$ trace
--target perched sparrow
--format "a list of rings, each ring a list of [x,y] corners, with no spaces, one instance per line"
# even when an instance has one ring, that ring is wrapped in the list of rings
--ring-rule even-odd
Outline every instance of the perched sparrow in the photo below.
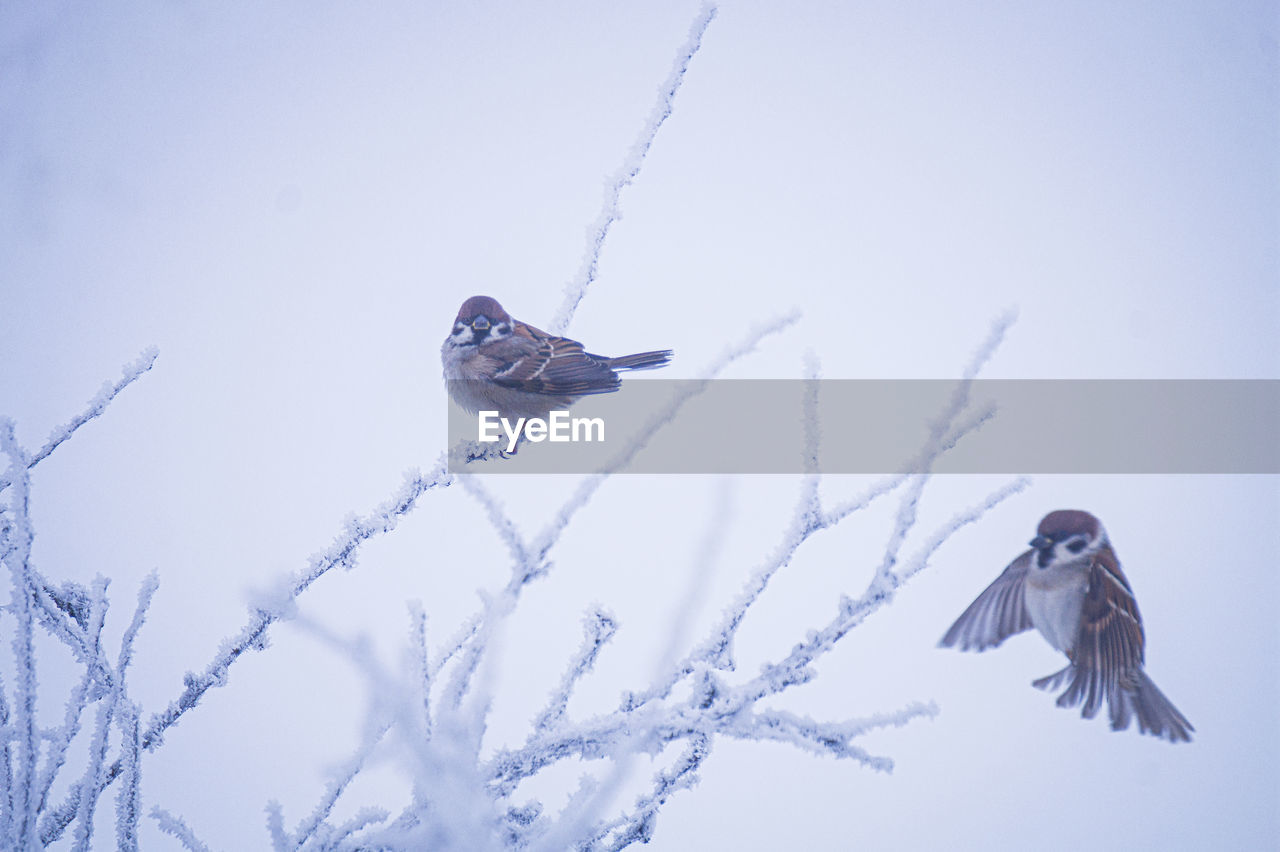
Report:
[[[1054,648],[1065,653],[1071,663],[1059,672],[1032,682],[1037,688],[1052,690],[1068,685],[1056,703],[1063,708],[1083,703],[1082,717],[1093,718],[1104,700],[1108,701],[1112,730],[1124,730],[1135,715],[1140,731],[1173,741],[1189,741],[1193,727],[1144,672],[1144,631],[1134,595],[1099,519],[1081,510],[1057,510],[1042,518],[1030,549],[1021,555],[964,611],[941,640],[940,646],[980,651],[999,645],[1006,637],[1034,626]]]
[[[441,350],[444,373],[453,400],[470,413],[495,409],[505,417],[545,418],[551,409],[563,409],[584,395],[616,391],[622,383],[615,370],[656,368],[666,365],[673,355],[670,350],[652,351],[612,358],[587,353],[578,341],[552,335],[512,318],[494,298],[475,295],[464,302]]]

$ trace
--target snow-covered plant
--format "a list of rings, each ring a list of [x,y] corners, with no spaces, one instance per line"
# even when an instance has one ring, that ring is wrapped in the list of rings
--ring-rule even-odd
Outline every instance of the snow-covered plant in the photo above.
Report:
[[[267,835],[276,850],[437,849],[618,849],[649,840],[665,802],[696,785],[700,769],[724,739],[781,742],[885,772],[893,763],[858,744],[864,733],[937,713],[933,704],[917,703],[863,718],[822,720],[766,707],[767,700],[818,677],[814,665],[921,571],[952,534],[1025,485],[1020,479],[986,496],[928,533],[918,532],[917,508],[938,459],[993,414],[970,409],[969,384],[997,346],[1010,320],[996,322],[914,459],[903,459],[902,470],[832,506],[820,498],[818,473],[803,476],[791,516],[772,550],[742,570],[743,584],[709,633],[685,647],[672,637],[662,669],[622,695],[616,705],[579,718],[569,712],[570,698],[597,666],[608,666],[608,644],[625,626],[601,606],[583,613],[583,639],[520,741],[484,743],[494,684],[483,674],[501,651],[496,638],[530,586],[554,570],[550,559],[578,514],[600,490],[704,385],[691,381],[625,448],[609,471],[585,477],[544,528],[529,535],[509,516],[494,488],[479,475],[451,473],[446,452],[428,472],[411,471],[388,499],[370,512],[350,518],[330,545],[252,604],[247,621],[204,666],[190,672],[174,700],[147,715],[129,693],[127,677],[133,646],[159,582],[155,573],[144,582],[118,648],[103,647],[109,579],[98,576],[87,588],[44,576],[31,560],[30,481],[38,464],[154,365],[158,353],[147,351],[34,454],[17,444],[12,421],[0,418],[0,556],[12,593],[0,619],[16,660],[11,682],[0,683],[0,847],[26,851],[69,837],[77,850],[92,846],[96,810],[114,795],[116,846],[137,849],[139,817],[146,810],[160,828],[194,851],[208,848],[181,817],[147,805],[141,780],[146,756],[163,746],[165,733],[196,708],[211,688],[232,685],[231,670],[248,651],[265,651],[272,626],[291,619],[356,661],[368,680],[370,708],[361,740],[329,782],[314,808],[290,827],[280,804],[268,805]],[[400,521],[456,485],[482,509],[506,549],[511,569],[505,585],[482,592],[482,604],[454,635],[433,643],[427,632],[427,606],[410,603],[408,671],[386,671],[366,648],[299,614],[298,603],[312,585],[336,568],[353,568],[365,542],[394,533]],[[790,650],[751,673],[740,671],[733,650],[740,629],[777,575],[814,539],[877,501],[897,500],[883,550],[862,593],[832,600],[828,618],[797,637]],[[603,210],[589,236],[585,259],[550,327],[563,333],[591,282],[622,191],[636,177],[714,14],[709,7],[698,17],[639,139],[609,186]],[[412,781],[404,807],[344,802],[374,753],[395,755]],[[556,813],[528,795],[524,783],[567,760],[593,761],[595,767]],[[38,719],[35,697],[42,666],[65,665],[70,659],[80,672],[57,720]],[[707,382],[797,320],[793,314],[751,328],[699,374]],[[822,438],[818,418],[819,369],[815,358],[806,365],[805,445],[796,449],[814,470]],[[615,811],[615,798],[642,755],[662,759],[646,790],[627,807]],[[35,652],[39,630],[67,648],[63,658]],[[714,523],[704,539],[709,553],[724,535]],[[88,749],[70,761],[73,743]]]

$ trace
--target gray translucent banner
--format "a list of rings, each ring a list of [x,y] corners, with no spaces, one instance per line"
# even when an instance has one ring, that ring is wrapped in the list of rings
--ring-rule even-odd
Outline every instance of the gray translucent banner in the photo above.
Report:
[[[465,462],[480,449],[507,449],[518,422],[515,412],[497,412],[486,417],[487,433],[498,441],[478,443],[482,418],[449,404],[450,470],[477,473],[586,473],[610,471],[636,473],[888,473],[917,471],[930,446],[954,444],[930,466],[939,473],[1280,473],[1280,380],[979,380],[966,384],[956,380],[738,380],[682,381],[628,378],[617,393],[588,396],[546,417],[545,431],[526,419],[515,455]],[[816,416],[806,423],[806,398],[812,400]],[[460,382],[450,389],[467,397]],[[811,436],[816,424],[816,456]]]

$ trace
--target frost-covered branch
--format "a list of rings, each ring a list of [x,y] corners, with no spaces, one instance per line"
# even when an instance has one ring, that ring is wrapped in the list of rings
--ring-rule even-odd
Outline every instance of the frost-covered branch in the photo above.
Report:
[[[651,673],[631,671],[622,700],[574,716],[574,693],[610,661],[610,640],[624,628],[604,606],[593,606],[584,617],[584,635],[519,739],[486,744],[489,709],[498,686],[499,640],[529,585],[552,572],[551,556],[585,506],[607,498],[601,486],[625,469],[716,375],[798,320],[794,313],[757,326],[708,365],[701,381],[684,383],[598,475],[586,476],[541,529],[527,536],[497,490],[475,476],[450,474],[449,460],[470,462],[502,454],[497,445],[462,444],[449,450],[426,475],[413,470],[391,496],[366,515],[349,517],[330,545],[254,601],[244,627],[226,638],[204,667],[186,674],[182,692],[147,720],[127,689],[134,645],[159,582],[153,573],[145,581],[113,662],[102,649],[108,582],[51,584],[31,562],[30,471],[153,365],[157,352],[148,349],[32,455],[16,444],[13,423],[0,419],[0,450],[7,458],[0,484],[0,554],[13,588],[6,618],[16,664],[12,688],[0,682],[0,847],[26,850],[54,842],[69,830],[73,849],[92,848],[95,815],[114,782],[116,847],[136,850],[144,798],[143,761],[210,689],[227,684],[231,667],[250,650],[266,650],[271,626],[290,618],[350,660],[368,683],[370,702],[360,740],[329,777],[316,803],[288,831],[282,804],[267,803],[267,834],[276,850],[454,849],[617,850],[652,838],[659,814],[670,798],[693,787],[719,740],[770,741],[883,772],[892,771],[892,758],[870,753],[859,740],[871,731],[936,715],[933,703],[921,702],[860,718],[826,720],[768,707],[769,700],[818,677],[818,662],[916,577],[954,534],[1024,488],[1025,479],[1007,483],[930,531],[920,531],[920,510],[938,460],[995,414],[971,405],[971,383],[996,349],[1013,317],[997,320],[902,475],[889,476],[828,509],[822,497],[819,363],[815,353],[805,358],[799,494],[771,549],[740,567],[742,584],[698,642],[686,635],[731,528],[729,490],[722,489],[692,562],[686,595],[672,594],[670,629]],[[344,639],[299,611],[305,591],[334,568],[353,569],[364,543],[394,531],[426,493],[458,482],[477,503],[506,551],[511,573],[496,588],[480,591],[481,606],[434,650],[428,641],[426,608],[413,605],[402,671],[386,671],[365,641]],[[882,547],[844,569],[863,592],[832,599],[796,640],[771,649],[755,673],[743,672],[735,655],[737,636],[781,572],[814,550],[809,543],[876,502],[897,497]],[[586,251],[549,328],[562,334],[597,275],[599,260],[625,190],[637,178],[717,10],[706,5],[695,20],[639,136],[606,187],[602,212],[589,230]],[[80,667],[57,726],[41,730],[36,718],[37,677],[34,634],[37,625],[66,646]],[[398,814],[376,802],[355,807],[360,774],[383,755],[398,762],[410,778]],[[605,762],[581,780],[558,814],[521,795],[544,770],[573,760]],[[190,850],[208,849],[179,817],[152,807],[155,825]],[[628,808],[614,803],[642,755],[660,764]],[[51,808],[50,793],[78,741],[86,741],[86,754],[61,803]]]
[[[426,476],[414,470],[407,475],[399,491],[366,516],[348,518],[344,530],[326,550],[311,557],[306,568],[290,579],[272,600],[263,600],[248,622],[237,635],[225,641],[217,654],[200,674],[187,673],[185,691],[165,709],[152,717],[143,740],[144,748],[152,748],[159,743],[164,733],[210,689],[225,684],[228,669],[245,651],[265,649],[267,640],[266,633],[271,624],[292,615],[298,597],[322,576],[337,567],[351,569],[362,545],[371,538],[394,530],[401,519],[415,507],[420,497],[432,488],[448,486],[452,481],[442,460]]]
[[[89,760],[81,781],[73,789],[66,806],[69,812],[73,807],[75,816],[74,846],[78,849],[89,849],[94,827],[94,816],[100,793],[105,784],[103,768],[108,748],[108,738],[113,722],[121,728],[121,754],[114,764],[117,774],[123,776],[123,783],[117,799],[117,846],[122,849],[137,848],[136,831],[140,808],[139,793],[140,775],[139,720],[140,708],[128,698],[125,673],[132,656],[134,642],[158,584],[158,577],[152,572],[144,582],[138,596],[138,603],[133,619],[123,635],[117,663],[113,671],[113,686],[107,698],[99,704],[94,731],[90,740]]]
[[[152,368],[159,353],[155,346],[146,349],[132,362],[124,366],[121,378],[115,382],[106,382],[83,410],[65,424],[54,429],[44,446],[29,459],[27,467],[33,467],[53,452],[56,448],[67,440],[83,425],[102,414],[119,393],[143,374]],[[12,484],[13,477],[7,472],[0,479],[0,492]]]
[[[66,761],[86,710],[97,703],[93,732],[89,736],[86,766],[79,782],[71,784],[66,801],[60,806],[57,834],[78,817],[73,845],[77,850],[90,848],[94,816],[113,722],[120,727],[120,755],[113,765],[126,777],[117,799],[117,848],[135,849],[139,798],[138,706],[128,699],[125,677],[134,641],[158,582],[154,573],[143,584],[134,618],[123,634],[118,660],[112,665],[103,654],[101,636],[107,611],[107,579],[98,576],[89,590],[71,582],[55,588],[32,565],[30,554],[34,531],[28,508],[31,470],[86,423],[102,414],[116,396],[152,366],[158,353],[153,347],[124,369],[121,380],[106,383],[82,412],[54,431],[40,451],[31,456],[16,443],[12,421],[0,418],[0,451],[9,459],[0,483],[7,505],[0,508],[0,557],[8,569],[11,582],[10,610],[15,616],[13,648],[17,674],[16,698],[12,711],[0,685],[0,714],[4,744],[0,757],[5,800],[0,825],[0,848],[34,849],[48,842],[49,794]],[[84,669],[64,705],[61,725],[43,732],[39,730],[34,699],[37,679],[33,635],[36,623],[67,646]],[[41,740],[47,743],[43,768],[38,770]]]
[[[9,839],[16,850],[33,847],[37,816],[36,771],[40,742],[36,723],[35,704],[37,688],[33,628],[34,624],[30,556],[33,533],[29,515],[30,459],[16,442],[13,421],[0,418],[0,450],[8,459],[5,477],[13,489],[5,519],[6,531],[3,560],[10,573],[12,588],[10,609],[16,621],[12,646],[16,666],[16,696],[5,731],[5,745],[16,739],[17,749],[11,758],[7,752],[5,773],[13,779],[8,787]]]
[[[917,718],[931,718],[937,716],[938,708],[933,704],[914,703],[896,712],[878,714],[868,719],[833,723],[816,721],[808,717],[776,710],[759,713],[743,713],[735,717],[736,724],[724,731],[725,735],[748,741],[772,740],[789,744],[816,754],[855,760],[877,771],[892,771],[892,761],[886,758],[873,756],[852,743],[853,739],[877,728],[886,727],[900,727]]]
[[[816,677],[814,663],[872,614],[888,605],[903,584],[919,573],[950,536],[1026,486],[1024,479],[1009,483],[921,538],[917,532],[919,507],[938,459],[992,416],[991,410],[969,411],[969,383],[997,345],[1007,323],[997,323],[906,473],[887,478],[828,510],[821,498],[818,364],[806,359],[802,455],[807,467],[789,523],[772,552],[755,567],[706,638],[679,657],[682,630],[673,630],[654,676],[608,712],[576,720],[567,711],[574,692],[606,658],[607,643],[621,627],[603,608],[588,612],[583,643],[567,664],[523,743],[482,754],[492,677],[497,633],[530,583],[550,570],[549,554],[564,536],[577,512],[594,500],[611,472],[624,468],[706,383],[688,383],[617,456],[606,473],[586,478],[537,535],[527,539],[496,493],[474,476],[453,477],[443,457],[427,476],[412,472],[394,495],[367,515],[349,518],[332,544],[254,603],[248,624],[225,642],[201,674],[188,674],[185,692],[143,727],[140,707],[128,697],[127,680],[135,639],[156,589],[157,575],[148,576],[114,662],[106,660],[100,641],[107,608],[105,578],[86,590],[70,584],[54,589],[30,563],[29,458],[15,443],[11,423],[0,423],[0,449],[9,457],[7,503],[0,515],[0,551],[15,588],[14,652],[32,664],[19,668],[13,708],[0,689],[0,714],[6,733],[2,765],[9,797],[3,827],[6,841],[28,839],[49,842],[74,825],[73,847],[89,849],[98,799],[116,779],[116,846],[136,849],[142,798],[142,756],[209,689],[225,683],[229,667],[247,650],[264,648],[270,625],[297,615],[298,599],[317,579],[336,567],[352,568],[364,541],[391,532],[427,491],[459,481],[481,507],[512,560],[510,579],[432,655],[426,642],[426,610],[412,608],[407,678],[382,671],[363,645],[339,641],[316,624],[312,629],[351,656],[371,679],[373,701],[360,745],[331,777],[317,805],[288,833],[280,806],[270,805],[268,825],[274,846],[288,850],[439,847],[620,849],[651,837],[661,807],[674,795],[694,785],[718,738],[789,743],[800,749],[889,772],[893,761],[866,751],[856,740],[872,729],[934,715],[936,708],[926,702],[862,719],[821,720],[760,706],[764,700]],[[833,615],[752,676],[737,676],[733,640],[777,573],[788,566],[817,534],[896,492],[898,507],[863,594],[838,600]],[[43,735],[49,744],[42,771],[36,772],[41,735],[29,710],[35,683],[32,631],[37,622],[67,645],[84,669],[64,709],[62,724]],[[336,809],[378,748],[407,759],[413,783],[411,803],[393,818],[386,808],[365,805],[341,822]],[[585,778],[559,815],[545,813],[541,804],[513,801],[523,782],[569,758],[610,761],[603,778]],[[98,703],[83,774],[58,808],[48,809],[47,796],[87,708]],[[673,744],[682,751],[659,770],[631,809],[611,816],[606,811],[639,754],[661,755]],[[796,320],[792,315],[758,326],[706,369],[708,379]],[[726,534],[724,494],[694,563],[709,563]],[[154,809],[151,816],[189,848],[204,848],[180,820]],[[119,753],[110,757],[111,731],[119,731]],[[691,604],[685,601],[676,620],[687,621]],[[901,556],[914,540],[922,540],[911,558]]]
[[[139,720],[141,709],[136,703],[125,701],[116,716],[121,733],[122,782],[117,793],[117,850],[138,850],[137,832],[141,809],[140,727]]]
[[[320,845],[326,845],[332,838],[326,824],[339,798],[355,778],[363,769],[376,746],[381,743],[391,728],[391,721],[383,719],[373,720],[372,715],[365,727],[361,742],[353,755],[334,771],[325,788],[320,801],[310,814],[302,821],[292,836],[287,839],[286,849],[303,849],[314,836],[323,841]],[[349,834],[370,823],[385,820],[388,815],[385,811],[378,811],[382,815],[375,819],[369,813],[361,826],[348,829],[345,833]]]
[[[281,585],[270,599],[263,599],[239,633],[223,642],[217,654],[199,674],[187,672],[184,691],[162,711],[153,715],[140,740],[142,750],[151,750],[161,745],[165,732],[196,706],[208,690],[226,683],[228,670],[246,651],[265,649],[270,625],[293,614],[297,598],[319,578],[336,567],[353,568],[361,545],[370,539],[394,530],[401,519],[413,509],[422,495],[433,488],[449,486],[453,480],[443,457],[428,475],[412,470],[394,495],[364,517],[348,517],[343,530],[326,550],[311,557],[306,568]],[[93,806],[85,801],[85,792],[94,799],[120,776],[125,767],[123,760],[117,760],[95,772],[94,779],[79,792],[73,791],[64,803],[46,815],[41,830],[42,840],[47,843],[59,837],[74,817]]]
[[[434,723],[436,733],[427,737],[422,718],[421,693],[415,677],[401,679],[384,670],[363,641],[345,641],[311,619],[300,618],[297,624],[346,656],[369,682],[371,702],[363,740],[357,752],[336,772],[319,804],[294,836],[284,834],[281,808],[272,802],[269,823],[275,846],[280,849],[414,849],[441,848],[498,849],[497,828],[500,823],[493,801],[483,794],[483,783],[476,770],[479,745],[476,727],[468,717],[440,704]],[[393,752],[406,760],[417,785],[411,806],[394,821],[385,825],[389,815],[383,808],[360,808],[355,817],[336,827],[328,822],[335,802],[383,739],[394,739]],[[414,623],[410,635],[418,631]]]
[[[659,130],[674,109],[674,101],[690,63],[700,48],[702,39],[716,12],[714,5],[704,5],[691,27],[688,38],[677,54],[671,73],[661,87],[658,99],[628,155],[605,189],[604,205],[596,221],[588,231],[588,243],[580,269],[571,281],[566,284],[564,300],[548,326],[553,334],[562,335],[568,327],[578,306],[596,277],[600,254],[611,226],[621,217],[619,202],[622,191],[636,179]]]
[[[710,755],[714,739],[706,734],[696,734],[690,737],[685,749],[670,769],[660,770],[656,775],[651,791],[638,799],[634,810],[603,826],[583,844],[583,848],[592,849],[620,850],[636,842],[647,843],[651,840],[659,810],[675,793],[691,788],[699,779],[697,771]]]
[[[161,831],[175,838],[190,852],[213,852],[208,846],[199,840],[184,820],[157,806],[152,808],[149,815],[157,821],[158,826]]]
[[[88,669],[95,681],[97,690],[109,691],[114,683],[110,662],[104,657],[96,640],[89,635],[88,624],[88,600],[80,612],[85,614],[86,626],[82,626],[68,611],[67,596],[57,596],[33,565],[30,572],[37,619],[49,633],[66,644],[78,661]]]
[[[566,758],[621,760],[633,750],[655,752],[673,740],[699,737],[696,747],[691,740],[681,772],[659,771],[650,793],[629,816],[591,831],[583,848],[617,848],[650,835],[654,802],[661,802],[690,777],[709,751],[715,736],[788,741],[886,771],[893,765],[887,758],[874,757],[850,741],[871,727],[867,721],[821,722],[755,709],[761,700],[813,679],[812,664],[873,612],[888,604],[899,585],[920,571],[947,537],[1026,485],[1019,480],[988,496],[980,505],[957,515],[931,535],[916,557],[898,570],[898,553],[916,526],[916,508],[936,459],[968,432],[985,422],[990,413],[962,420],[968,397],[967,384],[977,370],[969,370],[963,388],[940,415],[920,455],[922,473],[890,478],[831,513],[822,510],[816,475],[805,476],[790,528],[773,553],[754,573],[710,635],[685,659],[643,691],[626,694],[617,711],[575,725],[560,714],[540,715],[523,747],[500,751],[486,766],[496,797],[507,798],[523,780]],[[777,571],[786,566],[815,533],[832,526],[875,499],[899,489],[906,482],[884,552],[862,597],[841,599],[833,617],[820,629],[812,630],[779,661],[762,666],[759,675],[731,685],[719,672],[734,671],[731,649],[736,632]],[[575,817],[564,812],[555,828],[544,819],[530,823],[523,840],[540,844],[550,836],[562,840],[559,827]],[[874,724],[899,724],[934,711],[927,705],[916,705],[878,718]],[[803,452],[807,458],[816,458],[819,432],[815,424],[808,424]],[[686,699],[670,702],[675,685],[684,680],[690,685]],[[816,397],[807,393],[804,407],[806,419],[816,419]],[[574,795],[575,808],[600,796]],[[1002,322],[993,329],[993,340],[1004,331]],[[816,379],[816,364],[809,365],[808,374]],[[978,356],[985,359],[991,348],[985,346]]]
[[[121,380],[105,384],[85,410],[54,432],[39,453],[29,456],[16,444],[12,422],[0,419],[0,450],[9,458],[0,481],[9,507],[0,510],[0,550],[15,590],[10,608],[15,615],[14,654],[19,663],[14,708],[0,689],[0,723],[8,733],[0,750],[0,770],[6,802],[0,822],[0,846],[24,848],[35,843],[39,816],[38,843],[52,843],[75,821],[74,847],[89,848],[98,798],[117,778],[125,779],[117,795],[117,845],[124,849],[136,845],[140,798],[140,754],[161,744],[164,732],[194,706],[208,689],[226,682],[227,669],[247,650],[265,648],[268,626],[291,613],[297,597],[333,567],[352,568],[361,545],[370,538],[392,531],[425,491],[452,483],[442,460],[428,477],[412,472],[395,495],[367,516],[349,518],[334,543],[253,612],[249,623],[223,645],[201,674],[188,674],[184,692],[144,728],[140,723],[140,708],[128,698],[124,676],[132,657],[133,643],[159,581],[153,573],[142,586],[134,618],[123,634],[119,658],[114,665],[104,657],[99,640],[106,612],[106,580],[99,579],[91,592],[69,583],[57,589],[36,571],[29,557],[33,533],[27,508],[31,469],[89,421],[102,414],[116,396],[152,366],[157,354],[152,348],[124,369]],[[49,743],[43,771],[37,772],[41,736],[33,707],[36,684],[33,627],[37,622],[68,647],[85,670],[64,707],[63,723],[46,736]],[[84,773],[59,806],[49,807],[48,794],[65,761],[85,709],[98,702]],[[111,728],[120,728],[121,752],[114,760],[107,757]]]
[[[617,623],[613,616],[602,609],[596,608],[584,616],[584,638],[582,644],[562,676],[561,682],[553,693],[547,705],[537,716],[533,726],[537,730],[545,730],[561,720],[565,712],[570,695],[577,684],[592,668],[601,650],[617,631]]]
[[[589,616],[583,645],[569,663],[522,747],[502,749],[477,765],[478,778],[507,816],[492,826],[506,845],[557,848],[564,842],[585,848],[617,849],[650,836],[658,810],[673,794],[692,785],[717,736],[754,740],[777,740],[888,772],[892,761],[868,753],[853,740],[875,727],[901,724],[937,712],[931,704],[919,704],[871,718],[829,722],[758,708],[759,701],[814,678],[812,664],[875,611],[887,605],[901,584],[918,573],[947,538],[1026,485],[1022,480],[1005,486],[935,530],[913,558],[900,565],[899,553],[914,531],[917,507],[935,460],[992,415],[986,410],[966,416],[967,384],[940,415],[912,474],[890,477],[832,511],[822,509],[816,475],[805,476],[791,526],[772,555],[756,570],[710,636],[646,690],[630,694],[615,711],[577,722],[566,717],[569,696],[599,660],[603,646],[618,628],[614,619],[598,611]],[[548,569],[544,557],[559,539],[575,511],[592,499],[603,477],[588,478],[531,546],[489,489],[467,476],[465,489],[477,499],[513,558],[512,576],[503,590],[486,596],[484,608],[447,641],[433,663],[424,649],[423,614],[416,615],[412,629],[415,684],[411,690],[378,677],[378,695],[404,693],[423,766],[476,761],[488,703],[487,688],[462,705],[497,624],[515,609],[522,587]],[[811,631],[778,661],[762,666],[759,674],[734,684],[724,678],[734,667],[730,650],[736,631],[777,572],[816,534],[904,486],[895,519],[866,591],[858,599],[842,598],[827,625]],[[404,724],[405,714],[393,714],[391,726],[381,726],[337,779],[306,826],[316,842],[360,845],[421,836],[425,826],[440,828],[439,784],[418,774],[412,805],[385,827],[379,812],[367,811],[336,839],[327,817],[371,746]],[[615,769],[607,784],[585,780],[555,821],[537,805],[517,806],[509,800],[521,783],[549,766],[570,758],[613,760]],[[675,764],[659,771],[633,810],[610,820],[598,819],[600,804],[614,787],[629,754],[658,752],[679,739],[686,748]],[[805,456],[817,458],[816,392],[805,399]],[[429,695],[441,669],[452,658],[456,671],[442,686],[444,702],[434,704]],[[686,680],[688,697],[673,701],[674,685]],[[675,415],[665,411],[654,418],[655,429]],[[471,810],[473,830],[488,819]],[[278,843],[282,839],[279,817],[272,817]],[[306,843],[307,833],[299,832],[294,841]],[[806,371],[816,381],[816,363]]]
[[[86,664],[85,671],[64,706],[64,723],[51,739],[45,769],[38,784],[39,798],[38,811],[44,812],[50,788],[65,762],[67,752],[72,741],[80,729],[80,721],[90,696],[90,689],[94,682],[94,668]],[[108,581],[99,575],[95,580],[92,590],[88,631],[96,649],[99,644],[107,608],[106,593]]]
[[[525,542],[496,501],[477,481],[469,480],[464,487],[481,503],[489,520],[513,556],[511,579],[498,594],[486,596],[483,609],[466,622],[463,629],[465,635],[447,652],[448,656],[460,654],[460,661],[451,680],[449,699],[454,707],[459,706],[470,687],[471,679],[487,648],[487,640],[497,627],[496,623],[514,611],[523,590],[532,581],[545,575],[549,569],[547,557],[577,512],[585,507],[601,486],[613,473],[626,467],[660,430],[671,423],[685,404],[706,389],[711,381],[731,364],[753,352],[766,337],[781,332],[799,320],[798,312],[793,312],[776,319],[755,325],[741,340],[729,346],[702,371],[703,379],[683,383],[664,407],[654,414],[606,465],[604,472],[587,476],[531,544]]]

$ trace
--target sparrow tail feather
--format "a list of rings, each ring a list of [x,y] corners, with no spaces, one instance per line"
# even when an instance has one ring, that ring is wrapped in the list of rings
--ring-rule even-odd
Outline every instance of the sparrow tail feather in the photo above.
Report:
[[[1056,705],[1066,708],[1084,704],[1080,715],[1086,718],[1094,718],[1104,700],[1108,703],[1110,725],[1113,730],[1125,730],[1136,717],[1140,732],[1175,742],[1189,742],[1194,728],[1141,669],[1116,677],[1091,676],[1071,664],[1059,671],[1034,681],[1032,686],[1052,693],[1066,684],[1066,690],[1057,698]]]
[[[1046,691],[1052,692],[1057,690],[1071,674],[1072,666],[1069,665],[1059,671],[1033,681],[1032,685],[1036,688]]]
[[[1109,695],[1115,695],[1114,681],[1106,682],[1100,674],[1091,675],[1072,664],[1061,671],[1041,680],[1052,680],[1054,685],[1041,688],[1054,689],[1065,680],[1070,679],[1066,689],[1058,698],[1056,703],[1059,707],[1068,708],[1084,703],[1080,714],[1085,718],[1094,718],[1101,707],[1103,700]]]
[[[637,370],[658,368],[666,365],[671,361],[673,354],[672,350],[659,350],[639,353],[607,359],[603,359],[609,368],[615,370],[624,369]]]
[[[1127,678],[1123,688],[1117,691],[1116,698],[1121,700],[1112,700],[1112,729],[1118,730],[1128,727],[1130,711],[1137,719],[1140,732],[1162,738],[1172,742],[1189,742],[1194,728],[1191,724],[1141,669]]]

